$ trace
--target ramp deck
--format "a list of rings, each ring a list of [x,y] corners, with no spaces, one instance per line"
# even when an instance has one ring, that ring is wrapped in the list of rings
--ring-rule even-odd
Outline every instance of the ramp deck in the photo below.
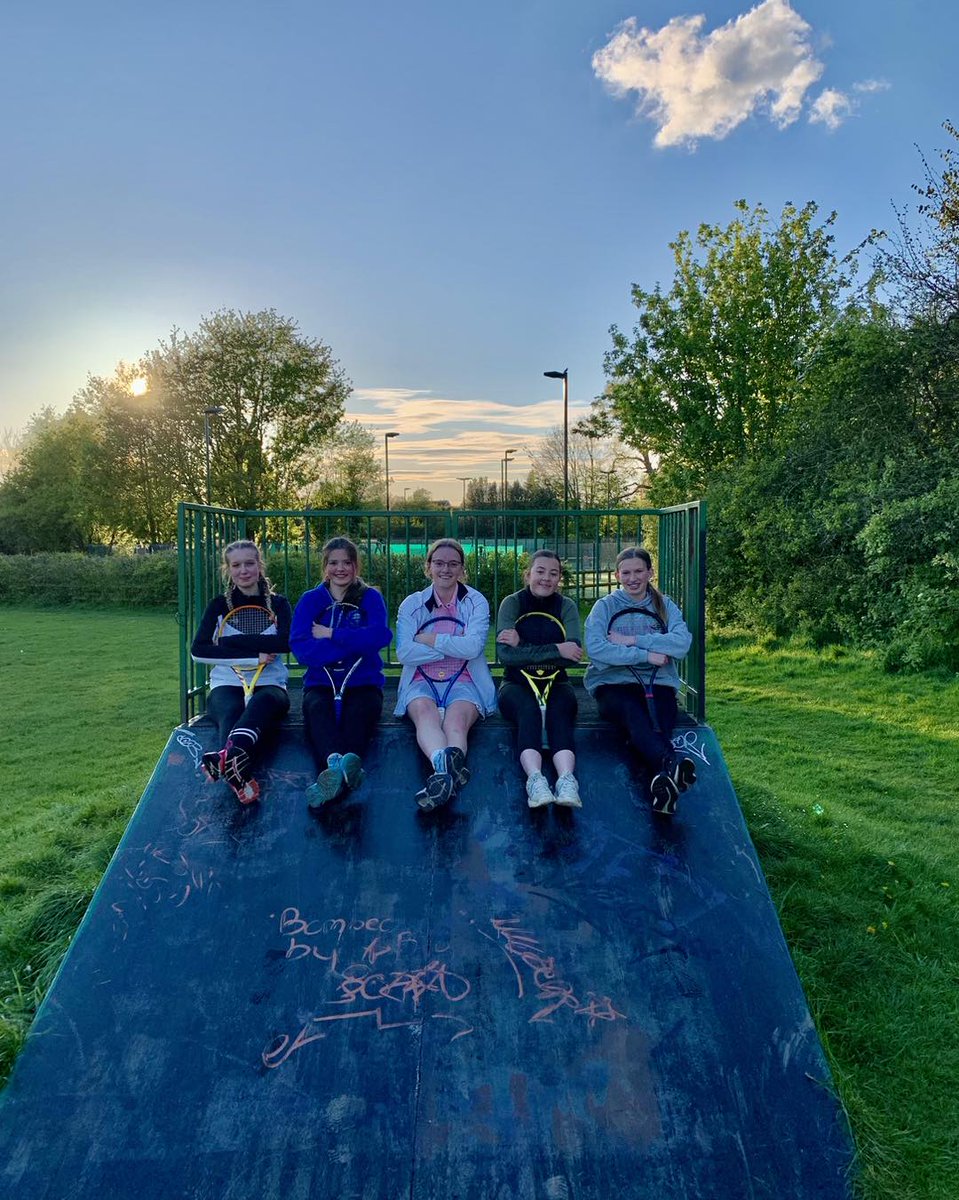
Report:
[[[588,1200],[626,1197],[719,1200],[849,1197],[853,1151],[817,1037],[715,737],[707,726],[679,730],[701,776],[672,821],[632,804],[628,765],[609,730],[589,721],[579,729],[582,812],[528,811],[508,729],[495,719],[474,732],[469,759],[474,777],[454,807],[424,818],[411,800],[424,771],[409,727],[386,723],[367,763],[368,779],[356,796],[313,815],[303,797],[313,772],[297,729],[285,730],[267,772],[262,803],[242,810],[224,786],[205,784],[197,765],[214,734],[204,724],[174,731],[0,1099],[0,1192],[26,1200],[293,1200],[328,1197],[344,1200]]]

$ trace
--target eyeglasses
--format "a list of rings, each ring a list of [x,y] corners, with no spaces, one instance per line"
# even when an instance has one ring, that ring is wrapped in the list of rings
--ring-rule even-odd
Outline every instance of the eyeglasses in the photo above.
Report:
[[[444,561],[433,559],[430,562],[430,566],[440,570],[454,570],[458,569],[463,565],[460,560],[452,561]]]

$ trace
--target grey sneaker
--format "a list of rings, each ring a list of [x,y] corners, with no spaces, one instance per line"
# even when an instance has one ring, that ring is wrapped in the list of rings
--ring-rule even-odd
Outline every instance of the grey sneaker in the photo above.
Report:
[[[342,756],[339,766],[346,785],[351,791],[357,789],[365,778],[365,774],[360,757],[352,752],[348,752]]]
[[[664,772],[660,772],[653,779],[650,785],[650,793],[653,812],[662,815],[671,815],[675,813],[678,796],[678,789],[676,783],[670,775]]]
[[[555,798],[544,775],[540,772],[535,772],[526,780],[526,789],[528,800],[528,807],[537,808],[550,804]]]
[[[430,776],[424,788],[416,794],[415,800],[422,811],[431,811],[448,803],[453,797],[455,790],[455,783],[451,774],[444,772],[438,772]]]
[[[466,765],[466,756],[460,748],[455,746],[449,746],[445,750],[446,773],[451,774],[456,790],[464,787],[469,781],[471,773]]]
[[[555,793],[556,803],[559,805],[574,808],[582,808],[582,803],[579,792],[578,783],[573,773],[566,772],[558,777]]]
[[[306,789],[309,809],[318,809],[338,797],[344,789],[345,785],[344,775],[341,768],[327,768],[318,775],[316,781]]]

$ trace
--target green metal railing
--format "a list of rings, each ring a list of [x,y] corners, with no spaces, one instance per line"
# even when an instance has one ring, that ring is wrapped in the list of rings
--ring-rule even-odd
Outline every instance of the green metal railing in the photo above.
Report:
[[[178,512],[181,717],[185,721],[203,711],[208,669],[191,660],[188,650],[197,624],[210,598],[222,588],[219,565],[222,548],[238,538],[254,537],[264,550],[272,583],[294,603],[304,591],[322,581],[321,547],[331,537],[343,533],[357,542],[363,556],[363,577],[382,591],[392,621],[403,597],[425,586],[424,564],[426,547],[438,537],[455,537],[465,546],[468,581],[488,597],[494,618],[502,598],[522,587],[522,574],[534,548],[554,548],[566,562],[564,590],[585,613],[596,599],[615,588],[615,557],[625,545],[644,545],[654,558],[657,585],[680,605],[693,636],[692,648],[681,668],[684,708],[698,721],[705,718],[705,503],[695,502],[664,509],[583,510],[570,512],[517,510],[327,511],[305,510],[239,511],[182,503]]]

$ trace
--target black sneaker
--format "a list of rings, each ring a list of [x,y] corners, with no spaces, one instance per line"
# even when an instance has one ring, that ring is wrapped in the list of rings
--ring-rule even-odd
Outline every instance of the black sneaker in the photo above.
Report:
[[[466,757],[463,751],[455,746],[448,746],[445,751],[446,773],[452,776],[455,788],[459,789],[465,786],[469,781],[471,773],[466,764]]]
[[[203,772],[209,780],[215,782],[219,780],[223,774],[226,755],[226,750],[220,750],[204,753],[201,758],[201,768]]]
[[[650,785],[650,792],[652,808],[655,813],[662,815],[674,815],[676,808],[679,791],[675,782],[671,776],[665,772],[660,772],[653,779]]]
[[[663,769],[672,779],[680,793],[684,792],[696,782],[697,776],[694,762],[689,757],[681,757],[673,756],[667,760],[664,760]]]
[[[424,788],[416,794],[416,802],[422,811],[431,811],[448,803],[453,797],[455,790],[455,783],[452,775],[446,772],[438,772],[430,776]]]

